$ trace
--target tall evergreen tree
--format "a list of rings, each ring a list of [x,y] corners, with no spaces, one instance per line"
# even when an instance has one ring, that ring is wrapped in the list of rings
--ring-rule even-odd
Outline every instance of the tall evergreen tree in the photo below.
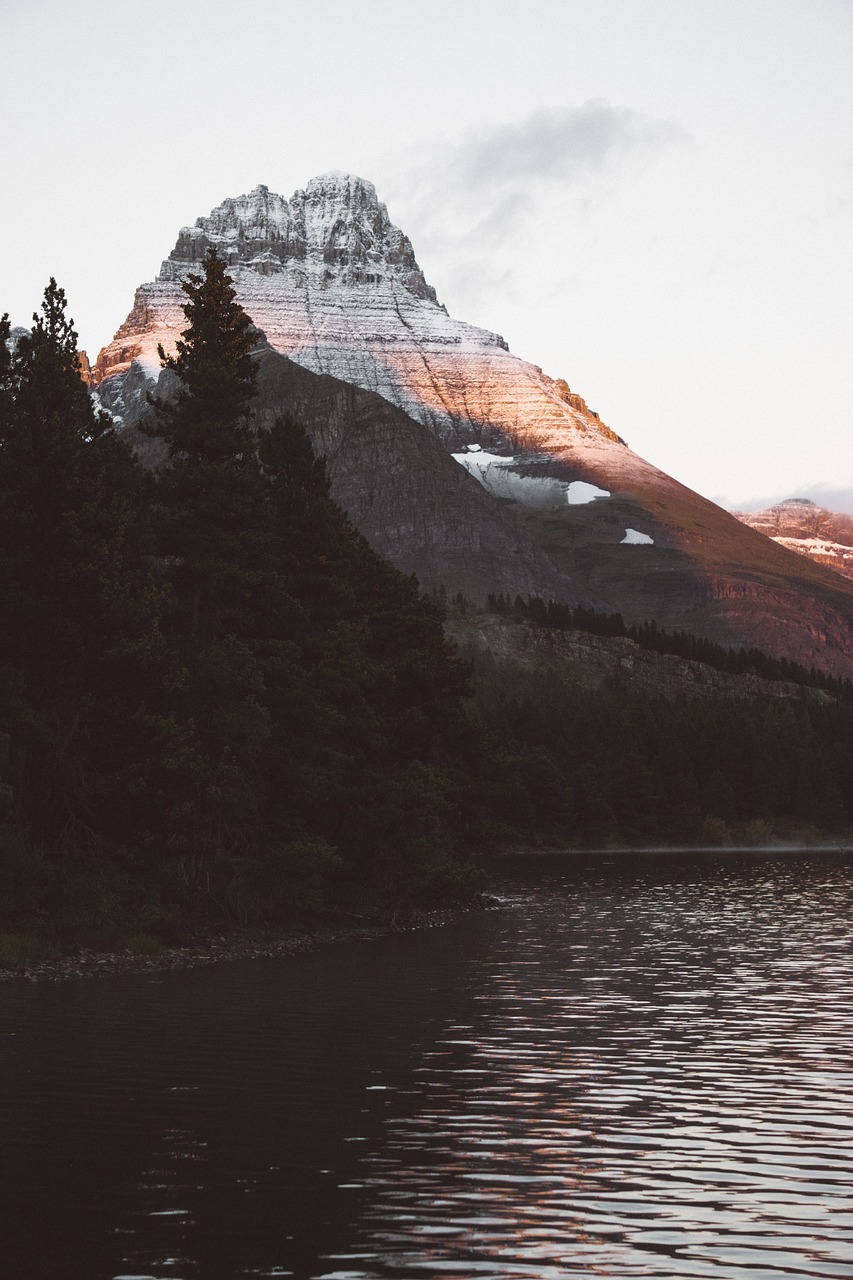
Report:
[[[280,614],[280,587],[270,554],[265,491],[250,414],[255,384],[254,335],[249,318],[239,305],[222,260],[212,249],[204,260],[202,275],[191,275],[183,284],[187,326],[172,358],[159,349],[163,366],[178,375],[179,387],[171,401],[154,401],[155,419],[146,429],[166,441],[169,459],[157,478],[158,546],[172,592],[165,628],[183,676],[172,692],[170,707],[178,722],[186,726],[188,750],[175,762],[175,784],[184,796],[184,811],[172,844],[181,853],[182,875],[196,895],[214,879],[223,893],[236,858],[245,857],[263,838],[259,780],[270,731],[259,639],[261,614]]]
[[[240,465],[254,457],[254,447],[249,434],[250,408],[256,385],[256,363],[251,354],[258,336],[247,313],[236,300],[236,293],[223,261],[212,246],[203,262],[203,275],[189,274],[181,286],[188,300],[183,307],[188,325],[177,342],[175,355],[167,357],[162,346],[157,347],[163,366],[177,373],[182,385],[171,403],[159,405],[161,425],[157,433],[167,441],[172,459],[187,458]]]

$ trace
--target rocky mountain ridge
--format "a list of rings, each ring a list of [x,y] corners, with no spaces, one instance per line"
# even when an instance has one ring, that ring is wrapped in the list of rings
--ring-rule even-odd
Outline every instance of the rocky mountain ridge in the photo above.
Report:
[[[483,600],[490,591],[521,592],[621,612],[629,620],[651,619],[725,643],[755,645],[846,676],[853,668],[853,586],[762,536],[635,454],[563,381],[510,354],[502,337],[449,317],[420,271],[408,238],[392,224],[371,183],[337,172],[315,179],[288,201],[264,188],[225,202],[182,232],[156,281],[139,287],[131,313],[94,364],[93,377],[101,403],[129,430],[147,410],[146,394],[159,372],[158,342],[168,351],[184,326],[182,279],[200,266],[211,244],[228,262],[239,300],[264,334],[258,420],[293,408],[328,461],[336,495],[376,548],[423,579]]]

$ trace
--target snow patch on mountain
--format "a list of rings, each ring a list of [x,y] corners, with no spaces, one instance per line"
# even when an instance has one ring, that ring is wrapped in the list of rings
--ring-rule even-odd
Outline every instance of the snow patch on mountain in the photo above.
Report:
[[[654,545],[654,539],[649,535],[629,527],[625,529],[625,537],[621,540],[620,545]]]
[[[517,502],[535,509],[546,509],[562,504],[567,486],[564,482],[549,476],[526,473],[523,466],[515,458],[494,454],[481,449],[474,452],[455,453],[451,455],[495,497]]]
[[[609,491],[584,481],[567,481],[547,473],[539,457],[499,455],[485,450],[478,444],[472,444],[465,451],[453,453],[452,457],[486,488],[493,496],[518,502],[525,506],[540,510],[557,508],[566,505],[585,505],[597,499],[610,497]]]
[[[450,455],[473,474],[494,464],[501,466],[512,466],[516,460],[512,457],[507,457],[503,455],[493,454],[483,449],[478,445],[471,445],[466,452]]]
[[[611,496],[609,491],[584,481],[573,481],[567,487],[566,497],[569,505],[585,505],[599,498],[605,498]]]
[[[847,545],[818,538],[793,538],[781,536],[774,536],[772,540],[790,549],[799,551],[817,557],[837,557],[853,565],[853,547]]]

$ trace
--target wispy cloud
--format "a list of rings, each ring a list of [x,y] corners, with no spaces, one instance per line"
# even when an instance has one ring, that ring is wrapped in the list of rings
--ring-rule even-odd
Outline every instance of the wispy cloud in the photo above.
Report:
[[[398,171],[396,190],[391,189],[392,205],[406,208],[406,227],[414,237],[416,250],[449,266],[465,292],[464,280],[492,278],[499,272],[502,290],[512,289],[512,266],[501,266],[495,258],[513,238],[534,232],[538,221],[550,211],[560,216],[571,209],[574,217],[586,217],[613,186],[685,139],[676,122],[650,119],[641,113],[594,99],[580,106],[537,110],[521,119],[479,126],[455,141],[419,145],[408,153]],[[490,271],[480,270],[488,259]]]
[[[614,107],[601,100],[593,100],[581,106],[537,111],[521,120],[477,129],[449,151],[444,180],[459,194],[477,192],[491,196],[522,192],[546,184],[573,185],[628,156],[653,153],[680,136],[679,128],[670,122],[649,120],[630,109]]]
[[[756,512],[764,510],[790,497],[809,498],[819,506],[833,511],[853,515],[853,487],[837,487],[825,482],[800,485],[796,490],[778,490],[774,493],[744,498],[736,501],[726,497],[717,496],[712,500],[729,510]]]

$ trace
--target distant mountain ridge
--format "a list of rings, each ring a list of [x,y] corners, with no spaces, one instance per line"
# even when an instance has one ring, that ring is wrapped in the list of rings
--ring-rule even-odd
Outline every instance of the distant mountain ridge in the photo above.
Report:
[[[223,203],[180,234],[156,281],[139,287],[130,315],[96,360],[92,374],[101,401],[129,431],[147,410],[146,393],[159,373],[158,342],[169,352],[184,325],[182,282],[213,244],[228,263],[239,300],[264,334],[259,419],[294,407],[329,463],[334,492],[377,549],[424,581],[484,599],[490,591],[529,593],[621,612],[630,621],[655,620],[727,644],[748,644],[847,676],[853,671],[853,585],[767,539],[632,452],[565,383],[510,354],[501,336],[450,318],[422,274],[407,236],[392,224],[371,183],[335,172],[315,179],[288,201],[263,187]]]
[[[758,512],[734,512],[738,519],[769,537],[779,544],[833,570],[853,581],[853,516],[831,510],[805,498],[790,498]]]

